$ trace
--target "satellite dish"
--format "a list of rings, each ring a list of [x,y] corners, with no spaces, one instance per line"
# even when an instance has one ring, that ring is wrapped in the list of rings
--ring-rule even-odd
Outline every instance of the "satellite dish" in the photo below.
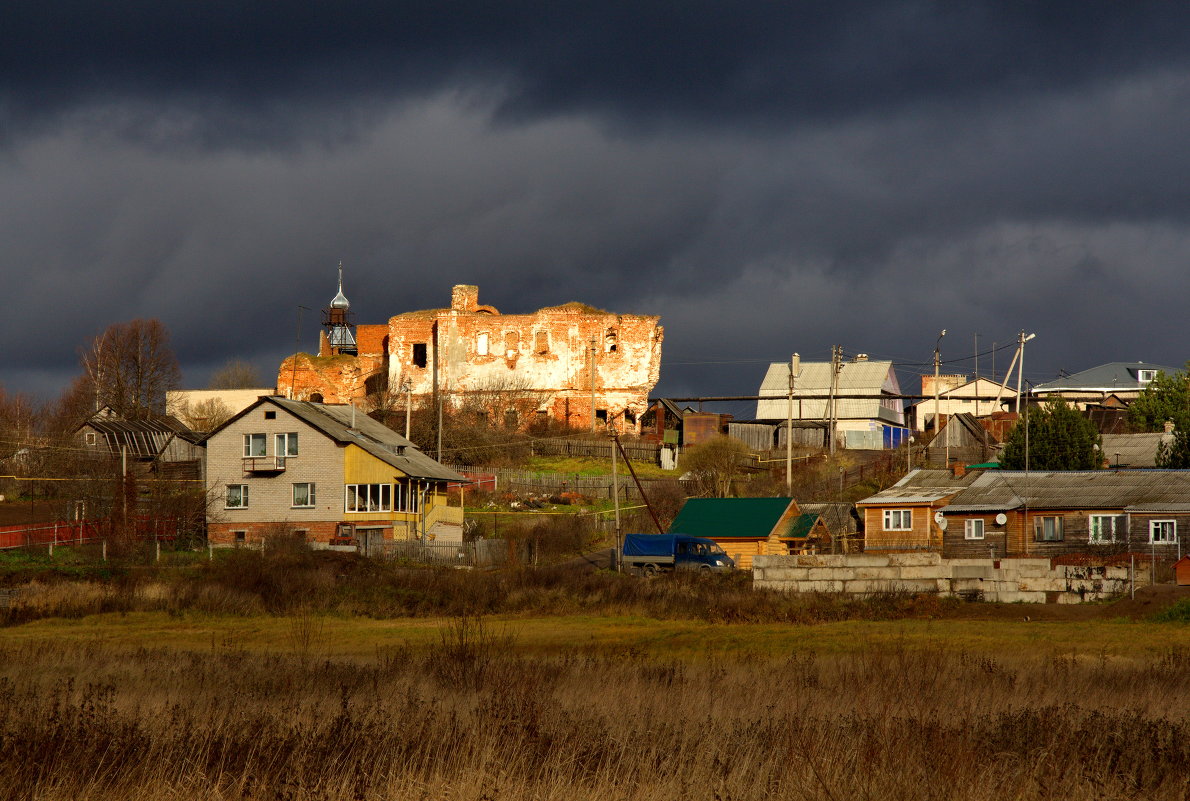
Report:
[[[1003,513],[998,513],[995,518],[996,524],[1002,526],[1006,524],[1008,520],[1007,515]]]
[[[945,530],[947,526],[947,520],[941,511],[937,511],[934,516],[934,520],[938,527]]]

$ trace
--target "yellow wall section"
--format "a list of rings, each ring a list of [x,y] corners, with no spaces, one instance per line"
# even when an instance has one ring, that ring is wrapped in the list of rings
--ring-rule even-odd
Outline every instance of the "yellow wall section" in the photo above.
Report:
[[[381,460],[355,445],[348,444],[346,448],[344,463],[344,484],[361,484],[394,483],[395,480],[405,478],[405,474],[397,468]]]

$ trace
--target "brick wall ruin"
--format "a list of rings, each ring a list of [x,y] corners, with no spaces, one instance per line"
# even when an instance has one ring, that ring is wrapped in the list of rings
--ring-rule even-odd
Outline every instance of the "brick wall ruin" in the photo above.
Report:
[[[622,432],[639,432],[639,418],[645,412],[649,393],[658,381],[663,330],[655,316],[613,314],[578,303],[544,308],[533,313],[506,315],[479,302],[477,286],[460,285],[453,287],[451,308],[409,312],[392,317],[386,325],[361,325],[356,328],[357,355],[333,354],[324,334],[318,356],[297,353],[280,364],[277,386],[281,395],[336,404],[364,398],[361,408],[402,407],[402,386],[408,382],[415,405],[427,405],[433,398],[436,360],[438,384],[449,407],[482,414],[493,424],[519,428],[546,421],[582,428],[591,426],[592,394],[597,422],[613,418]]]

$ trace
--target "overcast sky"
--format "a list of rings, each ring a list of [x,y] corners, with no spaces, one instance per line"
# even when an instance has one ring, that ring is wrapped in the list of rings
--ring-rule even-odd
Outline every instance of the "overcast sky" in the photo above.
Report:
[[[75,376],[81,343],[113,322],[156,316],[170,329],[188,387],[199,387],[229,358],[246,358],[271,382],[281,358],[295,350],[301,304],[300,349],[316,349],[320,309],[333,297],[339,260],[357,321],[379,323],[404,310],[448,305],[453,283],[479,284],[481,301],[512,313],[578,300],[615,311],[660,315],[666,332],[660,392],[670,395],[755,393],[769,360],[828,358],[831,344],[899,362],[904,389],[915,392],[942,327],[944,370],[970,372],[977,334],[982,351],[1031,331],[1025,377],[1037,382],[1106,362],[1137,360],[1179,366],[1190,357],[1190,6],[1175,3],[1091,2],[512,2],[203,3],[142,0],[41,3],[17,0],[0,12],[0,249],[4,278],[0,384],[52,398]],[[1003,372],[1012,350],[1001,349],[995,364]]]

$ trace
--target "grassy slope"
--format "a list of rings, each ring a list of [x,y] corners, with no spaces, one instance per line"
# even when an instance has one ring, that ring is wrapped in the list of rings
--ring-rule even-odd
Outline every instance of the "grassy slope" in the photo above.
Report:
[[[1165,651],[1185,639],[1185,629],[1177,625],[1115,621],[1027,622],[946,620],[856,621],[805,626],[762,624],[722,624],[630,618],[574,617],[502,617],[489,619],[490,629],[513,636],[518,649],[528,653],[558,653],[575,650],[600,651],[632,650],[656,657],[696,661],[708,654],[778,656],[794,653],[850,653],[887,647],[952,650],[983,654],[1072,654],[1114,657]],[[97,615],[75,620],[49,619],[0,630],[0,644],[48,640],[97,641],[114,647],[165,647],[183,649],[235,648],[256,651],[286,651],[293,640],[297,618],[261,616],[247,617],[132,613]],[[418,648],[440,642],[440,632],[452,622],[446,618],[375,620],[359,618],[325,617],[318,620],[320,650],[328,654],[369,656],[386,647],[403,646]]]

